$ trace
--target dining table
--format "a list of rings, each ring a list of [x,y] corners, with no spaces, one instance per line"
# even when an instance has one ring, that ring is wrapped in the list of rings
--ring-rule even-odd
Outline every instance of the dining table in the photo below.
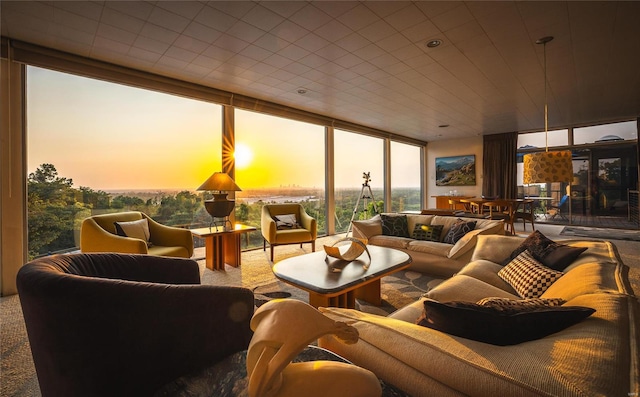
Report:
[[[487,215],[488,219],[503,219],[505,223],[505,228],[507,232],[513,235],[515,234],[514,223],[518,211],[521,206],[532,205],[533,200],[527,199],[508,199],[486,198],[466,198],[459,201],[464,205],[468,205],[468,208],[471,213],[481,215]],[[532,224],[533,227],[533,220],[531,220]]]

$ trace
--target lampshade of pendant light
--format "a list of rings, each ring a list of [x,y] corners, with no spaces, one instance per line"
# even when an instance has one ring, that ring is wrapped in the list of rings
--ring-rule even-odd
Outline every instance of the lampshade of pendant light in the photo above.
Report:
[[[548,146],[548,114],[547,89],[546,44],[552,40],[554,36],[546,36],[536,41],[536,44],[543,44],[544,52],[544,80],[545,86],[544,95],[545,151],[545,152],[532,153],[524,155],[524,169],[523,180],[524,184],[559,182],[570,182],[573,178],[572,154],[570,150],[556,151],[549,151]]]

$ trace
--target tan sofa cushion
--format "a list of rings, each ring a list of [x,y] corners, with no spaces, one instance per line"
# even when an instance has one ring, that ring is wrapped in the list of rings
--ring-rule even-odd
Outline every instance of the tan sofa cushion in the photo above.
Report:
[[[369,244],[391,248],[404,249],[410,244],[413,240],[409,238],[381,235],[375,235],[370,237],[368,241]]]
[[[511,285],[498,276],[498,272],[504,267],[495,263],[485,260],[477,260],[471,262],[464,267],[457,275],[463,275],[471,277],[484,282],[500,289],[514,295],[518,295]]]
[[[382,235],[382,230],[381,217],[378,215],[376,215],[370,219],[366,220],[354,220],[352,224],[353,226],[353,236],[357,238],[364,238],[369,239],[373,236],[378,235]]]
[[[438,242],[424,241],[416,240],[412,240],[408,242],[407,247],[410,251],[428,253],[444,257],[447,257],[453,246],[449,244]]]

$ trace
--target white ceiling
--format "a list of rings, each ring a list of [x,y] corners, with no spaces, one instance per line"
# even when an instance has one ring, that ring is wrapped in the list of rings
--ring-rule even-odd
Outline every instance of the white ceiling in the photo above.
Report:
[[[640,115],[640,1],[530,2],[314,1],[89,1],[1,1],[1,32],[3,36],[302,109],[425,141],[468,137],[487,134],[544,128],[544,95],[543,46],[534,44],[537,38],[550,35],[556,38],[547,45],[549,125],[553,127],[634,118]],[[431,50],[424,45],[430,39],[441,39],[444,44]],[[307,93],[297,94],[302,87]]]

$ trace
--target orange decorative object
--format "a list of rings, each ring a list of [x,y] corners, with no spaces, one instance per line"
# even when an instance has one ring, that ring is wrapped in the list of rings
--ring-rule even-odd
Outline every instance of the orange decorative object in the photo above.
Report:
[[[571,182],[573,178],[572,153],[568,150],[563,151],[550,151],[526,154],[524,157],[524,176],[523,180],[524,184],[560,182]]]

